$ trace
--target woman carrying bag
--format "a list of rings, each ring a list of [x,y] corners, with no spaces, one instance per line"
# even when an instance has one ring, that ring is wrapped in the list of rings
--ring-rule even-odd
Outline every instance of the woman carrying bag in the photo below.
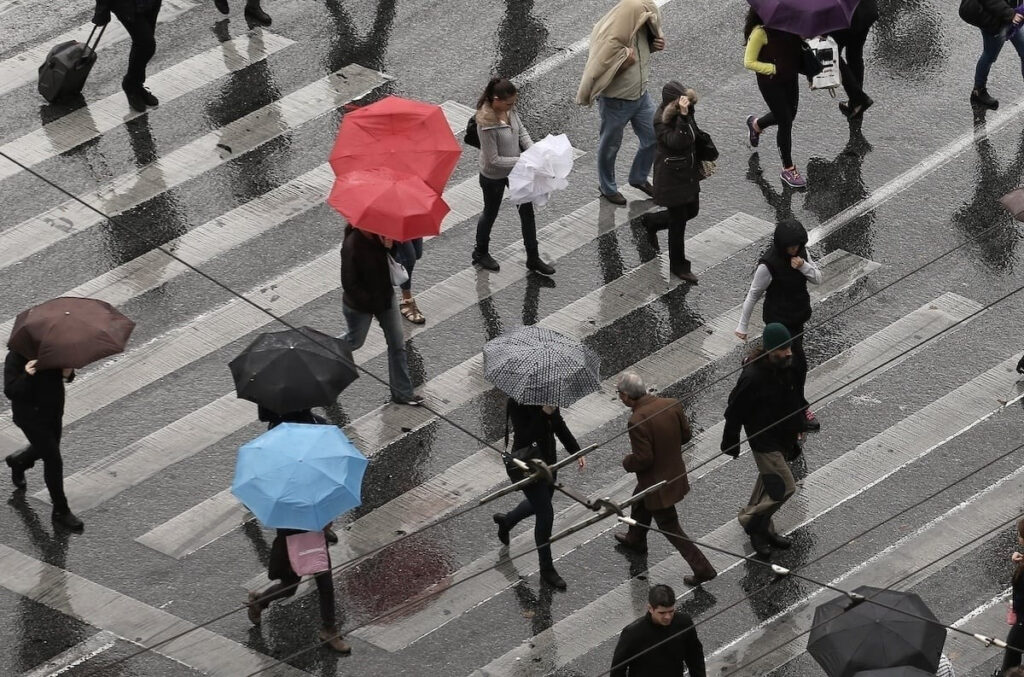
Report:
[[[556,462],[556,436],[570,454],[577,452],[581,448],[564,421],[558,407],[543,405],[521,405],[509,397],[507,407],[506,448],[508,440],[508,424],[510,420],[513,433],[512,446],[514,455],[520,458],[536,458],[550,465]],[[538,548],[541,580],[553,587],[563,591],[568,586],[554,568],[550,544],[554,519],[552,500],[554,485],[538,480],[522,488],[525,499],[509,513],[495,513],[492,518],[498,527],[498,538],[504,546],[508,546],[512,529],[521,521],[530,516],[535,516],[534,540]],[[506,460],[505,464],[510,479],[514,484],[526,476],[518,466]],[[578,458],[578,466],[582,471],[586,466],[585,457]]]
[[[991,68],[997,59],[1006,42],[1012,42],[1021,60],[1022,73],[1024,73],[1024,32],[1020,31],[1024,17],[1014,9],[1020,4],[1019,0],[962,0],[959,12],[962,19],[968,23],[979,28],[982,34],[982,52],[976,65],[974,87],[971,93],[970,100],[973,105],[994,109],[998,108],[999,102],[987,92],[987,82]]]

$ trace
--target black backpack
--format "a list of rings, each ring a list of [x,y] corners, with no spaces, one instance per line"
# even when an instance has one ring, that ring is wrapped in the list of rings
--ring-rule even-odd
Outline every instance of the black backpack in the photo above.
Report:
[[[466,144],[480,149],[480,142],[475,112],[469,119],[466,126],[466,130],[463,139]]]

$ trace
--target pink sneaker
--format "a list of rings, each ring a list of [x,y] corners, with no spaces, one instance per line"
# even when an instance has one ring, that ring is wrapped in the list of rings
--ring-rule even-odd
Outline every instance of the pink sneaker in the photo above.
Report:
[[[806,180],[795,167],[788,169],[783,169],[780,174],[782,181],[791,187],[796,188],[802,188],[806,186]]]

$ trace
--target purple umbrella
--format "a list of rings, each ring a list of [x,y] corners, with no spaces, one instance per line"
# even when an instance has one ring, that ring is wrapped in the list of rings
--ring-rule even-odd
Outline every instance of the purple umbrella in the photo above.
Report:
[[[850,27],[853,13],[860,0],[747,0],[767,27],[792,33],[805,38],[813,37]]]

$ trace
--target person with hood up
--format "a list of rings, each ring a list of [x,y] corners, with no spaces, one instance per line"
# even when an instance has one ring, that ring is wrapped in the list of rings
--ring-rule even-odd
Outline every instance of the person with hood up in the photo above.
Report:
[[[817,430],[821,426],[803,398],[807,371],[807,363],[803,345],[803,328],[812,313],[807,283],[819,284],[823,281],[821,272],[806,250],[808,235],[802,224],[793,218],[777,223],[772,246],[759,259],[735,332],[742,341],[747,339],[749,321],[756,303],[764,296],[762,313],[764,324],[779,323],[785,326],[792,338],[793,367],[800,396],[805,405],[804,414],[807,430]]]
[[[677,81],[670,81],[662,89],[662,103],[655,115],[654,125],[657,141],[657,151],[654,169],[654,202],[668,209],[657,214],[650,214],[643,220],[653,245],[657,242],[656,231],[667,228],[669,232],[669,267],[673,275],[692,284],[697,284],[698,278],[692,273],[690,261],[685,257],[685,229],[688,221],[696,217],[699,211],[700,176],[699,172],[700,160],[717,160],[717,149],[707,141],[710,137],[697,126],[694,113],[694,107],[698,99],[694,90],[687,88]]]
[[[786,459],[798,446],[798,437],[803,428],[799,413],[802,400],[796,386],[792,365],[791,337],[786,327],[778,323],[770,323],[764,329],[761,347],[751,353],[728,399],[721,449],[727,455],[737,458],[740,451],[740,430],[742,425],[758,471],[758,477],[747,506],[738,511],[738,521],[749,537],[754,550],[761,559],[770,557],[772,548],[787,549],[792,543],[775,531],[772,517],[795,492],[795,481]]]
[[[1024,30],[1020,30],[1024,22],[1024,15],[1018,12],[1019,0],[969,0],[960,4],[960,15],[963,20],[980,29],[982,36],[982,52],[976,64],[974,84],[970,97],[971,104],[984,108],[997,109],[1000,102],[987,92],[987,82],[992,66],[998,58],[1005,44],[1011,41],[1020,58],[1022,71],[1024,74]]]
[[[629,184],[650,196],[654,197],[654,190],[648,178],[654,161],[656,142],[653,124],[655,105],[647,90],[649,78],[651,53],[665,49],[660,10],[655,0],[621,0],[595,24],[590,37],[588,57],[576,98],[578,105],[590,106],[597,100],[601,120],[597,162],[601,195],[612,204],[624,205],[628,202],[618,189],[615,174],[615,164],[626,124],[630,123],[640,142],[630,170]]]

